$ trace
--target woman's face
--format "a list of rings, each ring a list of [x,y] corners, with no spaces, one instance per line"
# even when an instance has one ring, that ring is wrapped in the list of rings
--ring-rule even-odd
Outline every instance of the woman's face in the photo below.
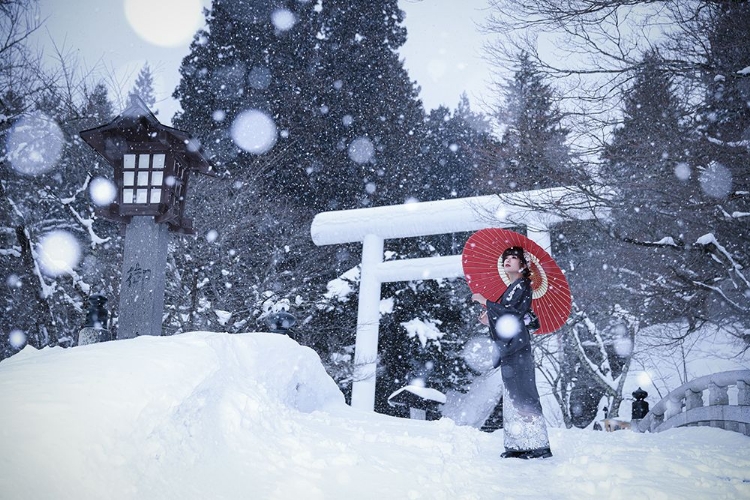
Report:
[[[514,255],[507,255],[503,262],[503,266],[506,273],[519,273],[524,267],[522,262],[518,256]]]

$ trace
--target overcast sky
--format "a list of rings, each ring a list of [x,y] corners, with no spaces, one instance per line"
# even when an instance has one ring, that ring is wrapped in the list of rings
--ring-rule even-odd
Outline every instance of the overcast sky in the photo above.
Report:
[[[179,68],[182,58],[188,54],[192,35],[202,24],[201,6],[210,6],[210,0],[40,0],[42,17],[46,19],[45,28],[40,35],[47,57],[54,57],[54,43],[61,52],[75,55],[81,71],[93,71],[96,78],[104,78],[110,85],[117,84],[127,92],[141,67],[148,62],[154,73],[160,121],[168,123],[179,106],[170,96],[179,81]],[[486,36],[479,33],[478,26],[486,15],[486,0],[399,0],[400,7],[405,11],[408,40],[401,52],[411,78],[421,86],[421,96],[427,110],[442,104],[454,109],[462,92],[468,93],[475,109],[479,109],[479,99],[485,94],[492,72],[482,57],[482,44]],[[164,19],[170,19],[170,29],[164,29]],[[157,15],[144,15],[155,10]]]

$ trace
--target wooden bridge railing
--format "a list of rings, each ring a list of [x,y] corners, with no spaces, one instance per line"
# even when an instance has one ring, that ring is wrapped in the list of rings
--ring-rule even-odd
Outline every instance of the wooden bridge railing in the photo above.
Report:
[[[738,432],[750,436],[750,370],[735,370],[699,377],[675,389],[653,407],[650,411],[638,424],[638,431],[660,432],[674,427],[693,426],[710,426]],[[737,404],[730,404],[728,389],[737,386]],[[704,391],[708,391],[708,400],[704,401]]]

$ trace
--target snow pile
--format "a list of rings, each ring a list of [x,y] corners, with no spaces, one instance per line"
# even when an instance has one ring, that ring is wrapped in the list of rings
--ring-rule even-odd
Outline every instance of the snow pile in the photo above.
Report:
[[[26,349],[0,363],[0,497],[12,499],[279,499],[371,499],[626,498],[750,498],[750,439],[737,433],[708,428],[677,429],[658,434],[549,429],[554,458],[529,462],[499,459],[503,440],[502,431],[488,434],[446,418],[432,422],[393,418],[348,407],[314,352],[281,335],[258,333],[235,335],[199,332],[172,337],[145,337],[66,349]]]
[[[188,472],[192,467],[222,476],[238,472],[229,463],[252,469],[255,462],[264,462],[279,452],[268,449],[285,445],[265,436],[294,438],[293,416],[331,406],[345,407],[344,398],[313,352],[282,335],[193,333],[169,338],[151,337],[84,346],[66,350],[56,348],[37,351],[29,347],[0,364],[0,399],[5,407],[0,416],[1,441],[0,450],[0,489],[11,498],[166,498],[162,482],[176,480],[161,475],[186,474],[179,482],[191,483]]]

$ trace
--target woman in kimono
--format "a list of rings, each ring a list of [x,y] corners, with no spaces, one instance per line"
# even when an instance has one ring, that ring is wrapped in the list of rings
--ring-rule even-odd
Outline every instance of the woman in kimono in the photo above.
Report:
[[[531,309],[532,291],[528,262],[521,247],[510,247],[502,253],[503,268],[511,283],[497,302],[490,301],[480,293],[472,294],[472,299],[487,308],[480,318],[481,323],[489,325],[491,337],[498,347],[499,357],[495,367],[500,366],[503,383],[503,424],[505,452],[500,455],[504,458],[547,458],[552,457],[544,418],[535,379],[535,368],[529,332],[526,322]]]

